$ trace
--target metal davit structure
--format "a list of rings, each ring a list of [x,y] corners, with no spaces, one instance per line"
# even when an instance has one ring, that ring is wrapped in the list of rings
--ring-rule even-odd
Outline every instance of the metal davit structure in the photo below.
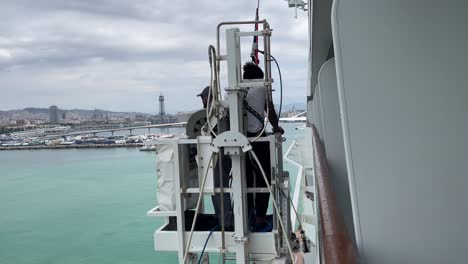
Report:
[[[246,117],[243,102],[248,88],[266,86],[267,100],[271,100],[272,86],[270,48],[271,31],[267,20],[257,21],[223,22],[218,25],[216,49],[210,45],[209,50],[212,77],[209,95],[210,101],[204,115],[193,115],[207,121],[200,133],[196,137],[184,138],[160,139],[155,141],[158,152],[158,205],[146,214],[165,218],[165,224],[154,233],[154,245],[156,251],[177,251],[179,263],[209,263],[209,253],[214,253],[221,258],[222,264],[226,260],[234,260],[238,263],[250,263],[255,260],[264,263],[295,263],[293,256],[293,246],[290,239],[292,232],[290,212],[289,175],[283,171],[282,144],[284,140],[280,134],[261,136],[265,132],[266,122],[262,131],[255,137],[247,138]],[[249,216],[247,210],[247,193],[270,193],[273,207],[272,222],[274,229],[270,232],[257,233],[249,231]],[[263,37],[263,55],[264,79],[246,80],[242,78],[241,63],[241,37]],[[224,216],[227,209],[225,202],[221,202],[221,217],[207,213],[203,196],[217,194],[223,198],[227,195],[232,198],[233,228],[226,226]],[[246,182],[246,162],[248,158],[260,168],[268,188],[248,188]],[[253,153],[252,142],[269,142],[271,170],[266,170],[257,157],[265,153]],[[221,100],[221,94],[219,77],[223,60],[227,66],[228,85],[225,98]],[[220,54],[220,34],[223,27],[229,27],[225,30],[226,44],[226,54]],[[236,26],[250,24],[264,26],[260,31],[241,31]],[[223,175],[229,162],[232,181],[230,188],[223,183]],[[271,181],[268,181],[265,171],[271,171]]]

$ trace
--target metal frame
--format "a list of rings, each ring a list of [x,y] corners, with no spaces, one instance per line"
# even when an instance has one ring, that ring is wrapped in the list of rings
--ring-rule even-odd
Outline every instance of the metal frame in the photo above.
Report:
[[[234,203],[234,232],[213,232],[205,252],[235,253],[236,263],[250,263],[250,253],[266,253],[271,255],[273,263],[284,263],[291,259],[287,254],[287,241],[278,224],[278,213],[282,218],[286,232],[291,232],[289,196],[289,175],[283,172],[282,142],[283,138],[278,135],[254,139],[260,142],[269,142],[271,167],[271,185],[274,191],[272,199],[278,204],[280,212],[274,212],[274,231],[267,233],[250,233],[248,225],[247,202],[247,193],[254,192],[269,192],[268,188],[247,188],[246,184],[245,163],[246,152],[252,149],[251,138],[245,137],[246,127],[242,102],[248,87],[266,86],[268,99],[271,100],[272,85],[271,72],[270,41],[271,32],[267,21],[258,21],[224,22],[219,24],[217,30],[217,52],[216,61],[227,60],[228,84],[226,101],[215,107],[228,106],[229,110],[230,130],[219,134],[213,141],[211,135],[198,137],[197,139],[160,139],[149,142],[145,144],[173,144],[175,150],[176,176],[175,183],[176,189],[181,190],[176,193],[176,210],[172,212],[161,212],[157,206],[146,213],[152,216],[161,216],[166,218],[166,225],[155,231],[155,250],[162,251],[178,251],[179,263],[183,263],[189,232],[185,232],[185,212],[187,205],[185,198],[188,194],[197,194],[202,195],[227,192],[232,194]],[[199,179],[203,173],[206,166],[205,157],[207,152],[216,153],[222,151],[232,159],[232,188],[217,188],[211,182],[201,194],[200,189],[188,186],[183,180],[188,177],[187,159],[188,153],[184,153],[184,146],[188,144],[196,144],[198,151]],[[240,48],[240,37],[261,36],[264,40],[264,66],[265,76],[264,80],[243,80],[241,72]],[[225,25],[244,25],[246,24],[263,24],[263,30],[259,32],[242,32],[237,28],[230,28],[226,30],[226,55],[221,55],[219,49],[220,28]],[[209,233],[205,231],[194,231],[189,251],[192,260],[196,258],[196,253],[200,252]],[[177,231],[168,231],[164,229],[169,222],[169,218],[175,216],[177,221]],[[279,192],[285,192],[286,197]],[[219,62],[217,71],[219,75]]]
[[[187,188],[184,181],[187,168],[184,164],[185,160],[184,146],[196,144],[200,140],[194,139],[159,139],[152,142],[154,144],[171,144],[175,146],[174,162],[180,165],[174,168],[180,176],[175,178],[175,185],[178,186],[180,191],[176,194],[176,211],[160,211],[158,205],[147,212],[148,216],[165,217],[165,224],[154,232],[155,246],[155,250],[160,251],[178,251],[178,255],[179,263],[183,263],[184,250],[186,245],[187,237],[189,232],[185,231],[185,216],[184,211],[187,209],[184,197],[188,194],[199,194],[199,188]],[[225,232],[226,246],[225,253],[233,252],[237,253],[239,249],[239,244],[246,247],[245,250],[250,253],[265,253],[271,256],[277,256],[278,263],[285,263],[280,255],[287,252],[282,240],[278,239],[282,237],[282,232],[276,223],[273,232],[267,233],[252,233],[246,232],[247,242],[237,236],[235,232]],[[271,135],[266,137],[260,138],[258,142],[269,142],[270,148],[270,159],[272,162],[272,186],[277,186],[279,170],[281,166],[276,169],[277,163],[282,160],[281,149],[277,149],[277,145],[282,142],[282,138]],[[190,249],[191,259],[196,259],[196,254],[200,252],[209,233],[208,231],[195,231]],[[213,232],[205,252],[219,253],[221,249],[219,247],[222,236],[222,232]],[[169,222],[169,218],[175,216],[177,220],[177,230],[184,230],[184,232],[172,231],[164,230]],[[221,142],[219,148],[231,147],[236,138],[231,136],[232,142],[225,142],[221,134],[213,145],[217,142]],[[247,193],[253,192],[257,193],[262,192],[268,192],[268,188],[245,188],[242,193],[246,197]],[[279,194],[272,198],[277,200],[282,208],[289,202]],[[203,195],[208,195],[221,192],[221,188],[206,189]],[[229,193],[236,193],[235,188],[224,188],[224,192]],[[248,143],[246,136],[244,140],[237,141],[240,145]],[[238,154],[231,154],[239,156],[243,153],[239,150]],[[246,254],[247,260],[250,256]],[[243,224],[248,222],[246,221],[240,223]],[[240,150],[242,147],[236,147]],[[285,186],[289,186],[289,182]],[[289,217],[288,213],[285,217]]]

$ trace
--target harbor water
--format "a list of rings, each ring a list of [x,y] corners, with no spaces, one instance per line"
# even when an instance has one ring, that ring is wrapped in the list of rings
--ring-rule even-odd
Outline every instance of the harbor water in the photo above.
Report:
[[[163,223],[162,219],[147,217],[145,212],[156,205],[156,173],[154,152],[141,152],[134,148],[117,148],[111,149],[24,150],[0,152],[0,264],[64,264],[93,263],[105,264],[156,263],[177,263],[176,253],[153,252],[153,232]],[[301,124],[284,124],[287,141],[284,145],[284,151],[300,131],[293,129]],[[294,167],[285,163],[286,168],[295,176]]]

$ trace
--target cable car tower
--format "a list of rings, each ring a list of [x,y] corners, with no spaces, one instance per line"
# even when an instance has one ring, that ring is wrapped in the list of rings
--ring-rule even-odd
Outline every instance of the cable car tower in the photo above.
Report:
[[[160,123],[164,123],[165,117],[165,107],[164,98],[163,94],[160,94],[158,101],[159,99],[159,113]]]

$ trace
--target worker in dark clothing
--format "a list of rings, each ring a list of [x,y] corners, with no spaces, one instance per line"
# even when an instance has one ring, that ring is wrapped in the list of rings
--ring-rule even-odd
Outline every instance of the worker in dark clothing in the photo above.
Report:
[[[216,216],[218,217],[218,222],[220,222],[219,216],[221,216],[221,200],[225,201],[224,202],[224,222],[226,231],[233,231],[234,221],[233,208],[232,210],[231,198],[229,193],[224,193],[224,199],[221,199],[221,194],[217,193],[212,196],[212,200]],[[231,164],[231,160],[228,155],[221,154],[220,157],[221,157],[223,180],[223,187],[229,187]],[[208,96],[210,87],[208,86],[203,89],[201,93],[197,95],[201,97],[204,109],[209,106],[209,100]],[[220,162],[218,160],[214,167],[213,175],[216,187],[220,187],[220,178],[219,176],[220,172],[219,167]],[[220,119],[220,124],[218,133],[220,133],[223,129],[229,127],[225,123],[229,121],[225,118]],[[216,132],[218,129],[218,125],[214,129]]]
[[[201,97],[202,102],[203,106],[203,108],[207,108],[208,103],[208,99],[209,91],[210,86],[208,86],[204,88],[201,93],[196,96]]]
[[[271,100],[267,100],[267,91],[265,86],[260,87],[253,87],[249,88],[244,101],[244,107],[247,114],[247,137],[257,137],[255,136],[265,137],[264,126],[265,113],[268,112],[268,119],[273,128],[273,133],[284,133],[284,131],[278,124],[278,117],[275,111],[274,106]],[[269,202],[270,193],[256,193],[254,199],[254,194],[248,193],[248,207],[251,224],[251,230],[255,232],[268,232],[272,230],[272,223],[266,220],[266,215]],[[259,187],[263,188],[267,186],[257,163],[247,156],[246,163],[246,178],[248,187]],[[257,156],[266,174],[268,181],[271,181],[271,172],[270,151],[268,142],[252,142],[253,150]],[[243,68],[243,79],[263,79],[264,75],[259,66],[251,62],[247,62]]]

